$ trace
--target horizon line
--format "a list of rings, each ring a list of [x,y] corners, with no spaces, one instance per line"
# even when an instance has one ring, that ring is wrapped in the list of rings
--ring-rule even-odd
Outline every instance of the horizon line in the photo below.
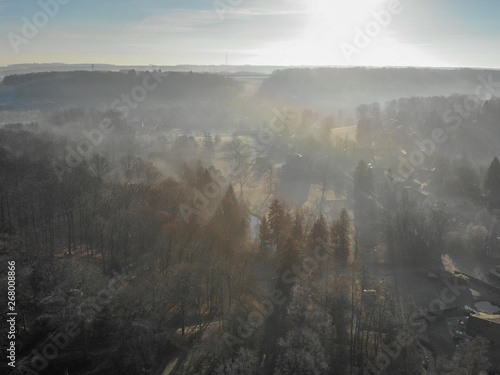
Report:
[[[127,64],[99,63],[78,63],[48,62],[38,63],[20,63],[4,65],[0,65],[0,68],[5,68],[23,66],[52,65],[75,66],[75,65],[102,66],[154,68],[171,67],[225,67],[272,67],[295,68],[373,68],[377,69],[392,68],[410,68],[433,69],[469,69],[500,70],[500,67],[470,66],[441,66],[419,65],[316,65],[312,64],[290,65],[262,64],[232,64],[228,65],[222,64],[176,64],[172,65],[148,64]]]

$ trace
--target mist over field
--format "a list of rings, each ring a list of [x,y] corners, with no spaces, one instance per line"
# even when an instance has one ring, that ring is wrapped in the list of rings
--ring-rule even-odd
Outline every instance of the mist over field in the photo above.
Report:
[[[202,375],[356,375],[360,374],[463,375],[500,374],[500,79],[498,43],[500,5],[487,1],[422,2],[357,0],[352,3],[320,0],[224,1],[183,3],[153,0],[120,2],[0,1],[0,163],[0,341],[2,374],[98,375],[111,374]]]

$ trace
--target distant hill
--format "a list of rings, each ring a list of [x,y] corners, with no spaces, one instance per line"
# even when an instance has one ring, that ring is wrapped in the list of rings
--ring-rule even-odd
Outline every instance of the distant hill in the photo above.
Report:
[[[52,110],[61,106],[98,106],[102,103],[110,104],[126,95],[131,96],[146,96],[137,100],[141,102],[146,99],[150,102],[170,100],[176,101],[195,100],[224,100],[239,95],[243,86],[227,76],[205,73],[194,73],[172,72],[162,73],[156,72],[158,82],[152,77],[146,77],[147,72],[138,72],[131,70],[122,72],[83,71],[61,72],[44,72],[5,76],[0,87],[0,110],[22,110],[33,109]],[[146,86],[155,88],[146,90]]]
[[[477,88],[481,83],[480,78],[486,80],[490,74],[495,82],[499,82],[498,93],[500,95],[500,70],[484,70],[468,68],[452,69],[426,68],[372,68],[355,67],[351,68],[320,68],[316,69],[300,68],[277,70],[264,81],[258,95],[264,98],[299,100],[302,104],[329,107],[336,105],[341,106],[355,106],[360,103],[382,102],[403,97],[428,96],[446,96],[454,94],[474,94]]]
[[[266,74],[271,74],[274,70],[287,68],[284,66],[262,66],[240,65],[187,65],[165,66],[154,65],[142,66],[125,66],[106,64],[71,64],[52,63],[48,64],[17,64],[4,67],[0,66],[0,79],[6,76],[16,74],[24,74],[46,72],[93,71],[113,71],[113,72],[133,70],[140,71],[155,70],[179,72],[220,73],[227,73],[232,74],[240,72]]]
[[[241,95],[244,89],[250,95],[256,94],[257,98],[297,103],[301,107],[308,107],[327,111],[337,108],[356,108],[359,104],[378,102],[382,104],[390,100],[412,97],[449,96],[455,94],[465,94],[474,95],[478,87],[491,76],[493,83],[499,82],[493,89],[497,90],[496,97],[500,94],[500,71],[468,68],[447,69],[441,68],[376,68],[354,67],[308,68],[289,68],[274,66],[197,66],[185,65],[173,67],[141,67],[106,65],[94,65],[94,72],[91,64],[74,65],[58,64],[27,64],[0,68],[0,74],[15,71],[24,71],[29,73],[5,75],[0,85],[0,110],[52,109],[62,106],[96,106],[104,102],[109,104],[124,94],[130,94],[134,87],[142,84],[146,70],[155,71],[165,79],[157,89],[147,93],[147,101],[223,100]],[[77,67],[82,70],[68,70]]]

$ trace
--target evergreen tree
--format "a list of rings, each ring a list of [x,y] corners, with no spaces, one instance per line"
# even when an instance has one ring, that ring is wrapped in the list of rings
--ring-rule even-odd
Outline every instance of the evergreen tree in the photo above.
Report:
[[[262,219],[261,223],[259,227],[259,249],[262,255],[266,255],[267,256],[271,250],[273,235],[272,237],[272,232],[267,219],[265,215],[264,215]]]
[[[498,158],[499,157],[495,157],[490,165],[488,169],[487,174],[484,185],[485,189],[488,193],[488,197],[491,205],[496,208],[500,207],[500,162]]]
[[[304,236],[303,235],[303,216],[300,212],[296,212],[293,219],[293,223],[291,232],[291,236],[293,240],[298,244],[296,245],[301,245]]]
[[[276,352],[278,338],[283,335],[285,327],[285,318],[290,304],[293,298],[293,291],[296,284],[296,278],[295,273],[301,262],[301,257],[298,249],[293,240],[289,237],[282,248],[279,252],[277,258],[277,278],[276,289],[283,298],[283,302],[276,306],[276,312],[270,316],[265,325],[262,352],[271,354]],[[276,357],[270,355],[267,361],[266,368],[274,368]]]
[[[248,215],[244,208],[238,201],[235,195],[232,185],[230,185],[220,204],[215,217],[215,223],[223,237],[223,242],[228,244],[230,243],[234,244],[244,239],[248,228]]]
[[[335,220],[331,227],[330,231],[331,241],[332,247],[334,248],[336,261],[343,266],[347,266],[348,262],[351,239],[350,238],[351,231],[349,214],[345,208],[343,208],[337,220]]]
[[[309,234],[308,242],[310,255],[313,255],[317,246],[321,247],[321,243],[328,243],[328,226],[323,214],[321,214],[316,220],[313,225]],[[324,266],[324,262],[320,262],[320,271],[323,275]]]
[[[274,244],[279,250],[282,241],[281,236],[284,226],[285,213],[284,208],[278,199],[274,199],[271,204],[269,208],[268,218],[270,227],[272,231]]]
[[[292,271],[301,264],[301,258],[300,253],[298,249],[293,240],[289,237],[286,242],[281,251],[279,252],[278,257],[277,271],[278,275],[278,287],[284,294],[288,302],[291,300],[292,291],[294,286],[295,286],[295,282],[288,282],[288,279],[293,275]],[[291,276],[287,277],[288,273]]]
[[[326,221],[322,213],[320,216],[318,217],[314,223],[310,233],[309,236],[310,243],[311,247],[316,245],[317,243],[318,238],[320,238],[327,243],[328,239],[328,229]]]
[[[500,162],[498,158],[499,157],[495,157],[489,166],[484,186],[487,191],[494,192],[500,192]]]

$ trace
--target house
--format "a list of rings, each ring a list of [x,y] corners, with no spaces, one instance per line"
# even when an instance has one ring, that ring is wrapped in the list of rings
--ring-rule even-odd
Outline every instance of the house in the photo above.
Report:
[[[471,336],[481,336],[487,339],[490,343],[490,350],[500,350],[500,315],[495,315],[483,313],[477,313],[469,316],[466,329],[466,333]]]

